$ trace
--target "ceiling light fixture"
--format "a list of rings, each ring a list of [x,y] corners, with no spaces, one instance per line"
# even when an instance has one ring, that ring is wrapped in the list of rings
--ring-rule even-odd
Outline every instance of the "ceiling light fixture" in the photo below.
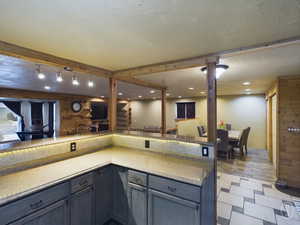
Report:
[[[246,95],[250,95],[252,93],[250,92],[246,92]]]
[[[124,94],[120,92],[119,91],[118,95],[121,96]]]
[[[251,89],[245,89],[246,93],[247,92],[251,91]]]
[[[182,98],[182,96],[178,96],[178,98]]]
[[[170,93],[166,93],[166,96],[170,96]]]
[[[216,79],[219,79],[221,76],[229,67],[228,65],[221,64],[217,64],[216,67]],[[207,67],[203,67],[202,69],[201,67],[201,71],[205,73],[206,75],[207,73]]]
[[[156,92],[153,90],[150,91],[151,95],[152,94]]]
[[[62,82],[63,80],[61,71],[60,73],[59,71],[56,75],[56,81],[58,82]]]
[[[72,78],[72,84],[75,86],[79,86],[80,83],[79,82],[76,76],[74,75]]]
[[[106,96],[101,96],[99,97],[104,98]]]
[[[194,90],[194,88],[192,87],[187,88],[190,90]]]
[[[200,94],[205,94],[205,92],[203,91],[201,91]]]
[[[40,66],[39,64],[37,70],[36,68],[37,75],[39,79],[45,79],[45,77],[46,77],[44,73],[41,72]]]
[[[244,84],[242,85],[247,86],[251,84],[252,83],[247,81],[242,83]]]
[[[49,86],[45,86],[44,89],[49,90],[52,88]]]
[[[89,88],[94,87],[94,82],[92,81],[88,81],[88,87],[91,87]]]
[[[142,98],[142,96],[138,96],[138,98]]]

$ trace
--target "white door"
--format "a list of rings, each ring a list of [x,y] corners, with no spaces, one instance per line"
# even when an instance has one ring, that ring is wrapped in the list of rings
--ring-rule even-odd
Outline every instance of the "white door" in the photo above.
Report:
[[[277,153],[276,155],[277,149],[277,95],[274,95],[272,98],[272,151],[273,165],[276,171]]]

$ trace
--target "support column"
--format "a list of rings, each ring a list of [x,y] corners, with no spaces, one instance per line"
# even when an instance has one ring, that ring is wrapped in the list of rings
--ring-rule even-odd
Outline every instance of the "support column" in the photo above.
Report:
[[[112,78],[109,78],[109,99],[108,103],[109,109],[108,111],[109,115],[109,131],[115,131],[117,126],[117,83],[116,79]]]
[[[216,134],[217,128],[217,111],[216,98],[217,94],[216,89],[216,62],[208,62],[207,67],[207,89],[208,87],[207,94],[207,125],[208,127],[207,132],[208,142],[210,142],[215,143],[217,138],[217,132]]]
[[[166,89],[162,89],[161,94],[161,133],[162,135],[166,134]]]

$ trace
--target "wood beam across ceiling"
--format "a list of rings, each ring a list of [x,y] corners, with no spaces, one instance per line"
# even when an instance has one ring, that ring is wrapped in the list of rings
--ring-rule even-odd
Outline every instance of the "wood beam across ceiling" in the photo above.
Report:
[[[143,66],[132,68],[121,70],[115,71],[113,72],[113,76],[118,79],[121,78],[132,77],[149,74],[162,72],[171,71],[190,68],[204,66],[206,65],[206,57],[196,57],[178,60],[173,61],[169,61],[155,64],[151,64]]]
[[[0,54],[1,54],[14,57],[19,58],[36,63],[39,63],[58,67],[62,68],[67,67],[71,68],[72,70],[84,73],[91,74],[99,76],[109,78],[113,72],[102,68],[89,65],[63,58],[52,55],[38,51],[19,46],[2,41],[0,41]]]

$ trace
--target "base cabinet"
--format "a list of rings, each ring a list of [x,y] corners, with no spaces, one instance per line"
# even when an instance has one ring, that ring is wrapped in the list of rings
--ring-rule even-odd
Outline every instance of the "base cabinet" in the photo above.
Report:
[[[128,203],[127,196],[128,176],[127,169],[122,167],[114,166],[112,167],[113,175],[113,211],[113,219],[122,224],[123,225],[127,225],[128,223]]]
[[[147,188],[142,186],[131,183],[129,183],[128,186],[128,203],[129,207],[128,220],[128,224],[131,225],[147,225]]]
[[[149,189],[148,194],[149,192],[148,209],[148,225],[200,225],[200,208],[199,204],[189,201],[178,198],[164,193]]]
[[[68,225],[68,220],[67,205],[65,200],[58,202],[34,213],[10,225]]]
[[[93,187],[89,187],[72,195],[70,201],[70,225],[93,225]]]
[[[95,224],[98,225],[102,225],[104,224],[112,218],[112,209],[113,187],[113,181],[112,176],[113,174],[111,165],[107,167],[101,168],[95,171],[94,177],[95,187]]]

